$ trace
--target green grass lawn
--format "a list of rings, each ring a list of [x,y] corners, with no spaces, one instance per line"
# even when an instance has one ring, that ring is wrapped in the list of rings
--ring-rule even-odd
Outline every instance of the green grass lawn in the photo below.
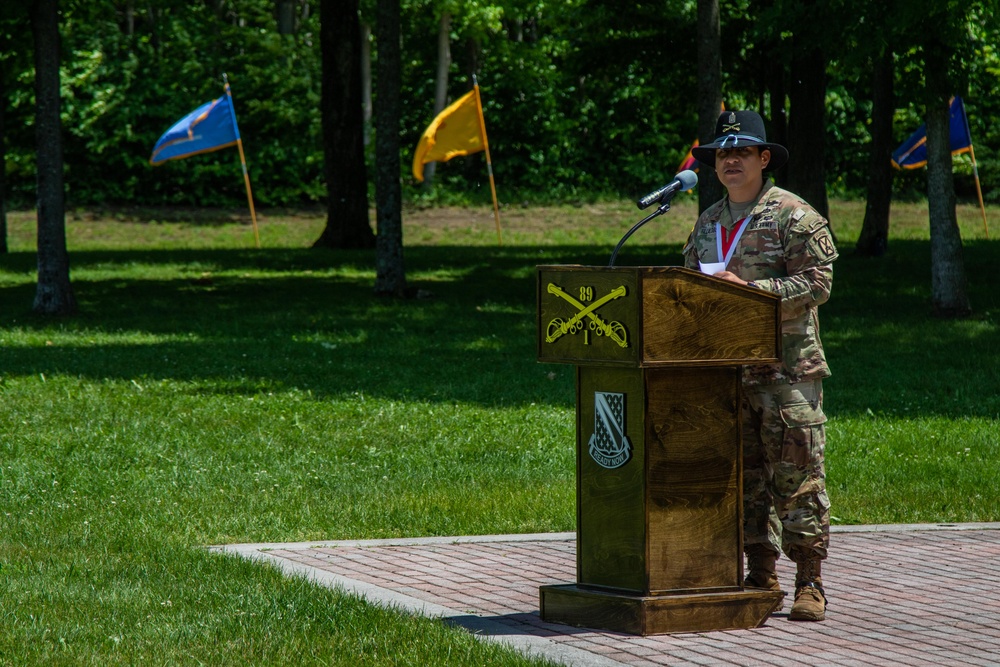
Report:
[[[128,211],[70,214],[67,223],[74,289],[82,311],[73,318],[45,319],[30,314],[35,278],[33,214],[10,214],[9,252],[0,264],[0,664],[158,664],[505,665],[538,664],[439,623],[386,612],[328,590],[205,550],[208,544],[557,531],[574,529],[573,368],[535,362],[534,266],[553,263],[604,264],[619,237],[640,215],[626,204],[504,210],[504,244],[498,247],[491,208],[411,211],[404,214],[407,278],[430,297],[395,303],[372,296],[374,252],[311,250],[325,222],[321,215],[262,212],[258,251],[245,215],[198,211]],[[849,253],[864,211],[860,204],[834,202],[831,218],[842,245],[832,300],[820,311],[833,378],[827,381],[828,477],[836,523],[1000,521],[1000,302],[993,273],[1000,242],[985,239],[978,208],[960,208],[973,318],[951,322],[930,317],[930,255],[925,206],[895,205],[890,253],[880,260],[860,260]],[[676,264],[695,209],[691,200],[680,199],[672,212],[639,231],[619,255],[618,264]]]

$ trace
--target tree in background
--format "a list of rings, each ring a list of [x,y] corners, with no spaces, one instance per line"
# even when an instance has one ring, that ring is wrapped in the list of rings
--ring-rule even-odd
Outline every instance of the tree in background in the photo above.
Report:
[[[928,158],[927,173],[927,189],[931,242],[931,298],[933,311],[937,316],[949,317],[964,316],[970,313],[971,309],[966,290],[966,281],[961,239],[956,216],[956,201],[950,140],[950,99],[956,88],[955,76],[951,70],[957,54],[952,40],[958,36],[948,30],[934,30],[923,33],[923,50]],[[947,8],[928,14],[933,26],[946,27],[952,19]]]
[[[898,143],[894,133],[896,89],[895,48],[909,31],[923,29],[903,24],[898,3],[892,0],[882,3],[871,3],[866,0],[841,0],[837,14],[852,17],[836,31],[840,45],[837,58],[828,62],[828,83],[825,95],[827,112],[825,157],[827,165],[833,165],[832,179],[846,181],[844,163],[858,166],[849,179],[858,181],[854,191],[867,193],[867,203],[862,230],[854,252],[862,256],[878,257],[885,253],[887,247],[890,206],[893,186],[892,151]]]
[[[713,142],[715,129],[723,101],[722,90],[721,69],[719,0],[698,0],[698,139],[703,144]],[[714,165],[704,165],[699,171],[699,210],[702,211],[722,197],[722,187],[714,171]]]
[[[8,253],[7,235],[6,186],[6,149],[5,128],[6,92],[6,74],[5,59],[0,55],[0,253]],[[6,53],[7,35],[0,26],[0,54]]]
[[[309,0],[275,0],[275,16],[278,33],[284,35],[293,35],[298,31],[302,18],[308,17],[310,10],[310,4]]]
[[[70,282],[68,254],[66,244],[64,202],[63,163],[60,112],[59,35],[57,0],[34,0],[29,9],[34,43],[35,61],[37,196],[37,244],[38,280],[33,310],[39,314],[62,315],[75,313],[77,306]]]
[[[825,154],[827,135],[826,128],[827,54],[830,49],[829,41],[836,35],[829,27],[827,0],[791,0],[792,7],[786,2],[778,2],[780,15],[787,21],[785,25],[793,31],[791,56],[789,64],[790,84],[788,88],[789,111],[788,128],[789,161],[784,170],[787,187],[808,202],[823,216],[829,218],[829,208],[826,187],[826,171]]]
[[[16,74],[30,64],[31,44],[31,33],[27,15],[21,7],[9,3],[0,5],[0,253],[8,253],[8,235],[7,222],[8,198],[7,175],[8,156],[7,147],[12,139],[8,137],[8,130],[13,127],[8,114],[9,94],[17,89]],[[21,126],[20,119],[15,119],[15,123]]]
[[[889,246],[889,216],[892,200],[893,177],[892,152],[898,144],[892,131],[896,107],[896,49],[905,48],[911,30],[920,31],[922,27],[906,24],[898,0],[874,3],[867,0],[846,0],[842,10],[857,20],[845,23],[845,30],[841,33],[842,45],[838,52],[839,58],[833,77],[853,78],[859,83],[852,93],[863,119],[863,133],[870,137],[866,156],[858,155],[857,161],[866,163],[865,214],[854,253],[863,257],[882,257]],[[831,126],[848,125],[844,118],[837,118]],[[842,130],[842,137],[849,134]]]
[[[724,6],[723,12],[722,39],[723,99],[728,109],[754,109],[764,117],[768,140],[788,147],[787,94],[788,65],[792,56],[790,50],[792,32],[786,28],[781,8],[774,5],[781,0],[752,0],[738,11],[732,5]],[[785,186],[788,170],[787,166],[770,176],[778,185]]]
[[[494,94],[504,114],[521,118],[515,127],[498,127],[490,143],[497,146],[495,164],[498,180],[505,182],[512,156],[531,156],[524,169],[544,172],[534,179],[556,193],[575,193],[578,198],[613,189],[630,198],[641,196],[671,180],[698,132],[697,16],[692,2],[624,3],[613,0],[589,0],[562,4],[546,3],[537,25],[537,45],[550,54],[551,68],[532,77],[539,84],[501,82],[503,94]],[[527,44],[516,43],[513,57],[500,63],[504,72],[523,73]],[[485,50],[484,72],[497,71],[492,49]],[[548,97],[538,92],[544,85],[552,89]]]
[[[892,45],[883,38],[870,36],[874,51],[867,60],[871,66],[872,97],[871,134],[872,141],[868,161],[868,189],[865,201],[865,215],[854,251],[860,256],[881,257],[889,246],[889,212],[892,201],[892,152],[895,147],[892,135],[892,122],[895,105],[893,59]],[[875,3],[865,2],[866,6],[874,10],[873,25],[886,27],[884,31],[876,29],[878,35],[888,35],[891,29],[884,20],[887,14],[888,3]]]
[[[439,22],[437,40],[437,64],[435,76],[435,87],[433,117],[441,113],[445,107],[448,97],[448,90],[449,74],[452,61],[450,45],[450,37],[452,13],[451,8],[446,4],[439,9]],[[432,187],[437,162],[433,161],[424,165],[424,188],[429,191]]]
[[[376,175],[376,210],[377,220],[375,293],[381,296],[405,297],[406,281],[403,259],[401,169],[400,146],[400,91],[401,87],[400,0],[378,0],[376,26],[377,61],[375,105]]]
[[[328,197],[322,121],[322,66],[319,0],[202,0],[120,0],[91,3],[61,2],[63,116],[66,206],[151,205],[243,206],[245,197],[232,154],[222,152],[152,170],[147,163],[150,147],[164,130],[191,108],[220,94],[221,73],[226,70],[232,83],[256,201],[263,207],[326,204]],[[505,0],[482,2],[454,3],[451,27],[453,67],[447,89],[452,100],[467,89],[473,72],[479,75],[501,201],[546,202],[641,195],[669,179],[699,131],[697,2],[623,3],[612,0]],[[860,0],[814,0],[810,6],[836,5],[819,38],[827,59],[824,121],[809,125],[809,152],[823,136],[827,186],[839,196],[863,196],[871,181],[868,170],[873,96],[869,45],[885,35],[869,16],[878,7]],[[758,108],[768,120],[768,137],[802,154],[786,134],[790,90],[794,43],[817,17],[798,14],[791,0],[719,0],[722,96],[728,107]],[[975,57],[962,56],[969,80],[966,100],[986,202],[1000,198],[1000,126],[992,123],[990,102],[1000,96],[997,13],[961,11],[957,21],[982,44]],[[433,116],[441,9],[448,0],[405,0],[401,4],[402,33],[408,36],[402,79],[401,137],[404,156]],[[36,182],[30,48],[19,32],[7,53],[7,200],[11,209],[33,205]],[[896,50],[894,144],[923,119],[922,97],[911,83],[923,67],[913,41],[925,30],[907,15],[923,12],[922,3],[894,3],[886,9],[886,24],[915,26]],[[436,165],[435,201],[489,202],[479,157]],[[913,198],[927,193],[923,172],[894,175],[894,195]],[[958,197],[975,197],[968,158],[956,158],[956,188]],[[374,188],[373,146],[365,149],[368,194]],[[418,187],[404,176],[403,197],[421,197]],[[27,17],[22,5],[0,2],[0,16],[10,11]],[[374,0],[361,0],[363,17],[374,23]],[[286,35],[289,8],[295,9],[295,32]],[[864,66],[850,61],[856,52],[869,58]],[[775,175],[780,185],[790,173],[784,168]]]
[[[826,106],[828,53],[837,53],[838,33],[829,29],[830,0],[751,0],[742,12],[737,12],[724,27],[724,71],[731,73],[725,82],[723,95],[728,107],[736,108],[740,99],[746,100],[748,108],[755,106],[767,120],[768,139],[788,147],[790,161],[773,176],[778,184],[795,192],[825,216],[829,215],[826,176],[827,121]]]
[[[327,224],[313,247],[346,248],[368,248],[375,246],[375,238],[369,222],[368,183],[364,154],[364,122],[362,114],[361,43],[362,36],[357,0],[320,0],[320,49],[322,56],[322,94],[321,109],[323,131],[324,163],[327,191]]]

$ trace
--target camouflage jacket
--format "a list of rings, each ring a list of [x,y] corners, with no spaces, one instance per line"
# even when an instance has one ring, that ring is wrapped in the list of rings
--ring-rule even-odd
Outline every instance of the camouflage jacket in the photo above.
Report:
[[[833,274],[832,262],[838,257],[827,220],[797,196],[775,186],[768,179],[756,203],[747,212],[748,219],[726,268],[741,278],[781,297],[782,337],[783,359],[781,363],[744,367],[744,383],[751,384],[793,383],[830,376],[820,336],[817,308],[829,298]],[[698,270],[699,262],[710,263],[722,261],[717,243],[716,222],[730,232],[735,226],[724,198],[705,210],[697,221],[683,250],[685,266]]]

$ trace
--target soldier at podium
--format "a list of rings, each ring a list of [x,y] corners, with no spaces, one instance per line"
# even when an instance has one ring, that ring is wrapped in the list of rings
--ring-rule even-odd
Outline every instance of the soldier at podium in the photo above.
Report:
[[[822,379],[830,375],[819,334],[817,307],[827,301],[832,287],[832,263],[838,256],[826,219],[794,194],[776,187],[766,174],[780,168],[789,158],[785,147],[767,142],[763,119],[754,111],[726,111],[718,118],[715,142],[694,148],[694,157],[714,171],[726,190],[726,196],[700,214],[684,250],[685,265],[737,283],[771,292],[781,297],[782,363],[744,367],[743,390],[745,552],[749,566],[745,586],[780,590],[774,562],[782,551],[797,565],[795,596],[789,619],[819,621],[825,618],[826,600],[821,577],[821,562],[826,558],[829,540],[829,504],[825,483],[825,417],[822,407]]]

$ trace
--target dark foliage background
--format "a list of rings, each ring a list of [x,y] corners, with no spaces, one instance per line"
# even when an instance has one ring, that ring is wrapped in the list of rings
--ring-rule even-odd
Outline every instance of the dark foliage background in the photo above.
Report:
[[[419,188],[410,175],[411,149],[432,117],[438,14],[453,12],[450,100],[469,90],[473,70],[478,74],[501,203],[633,197],[656,187],[674,174],[696,134],[695,3],[689,0],[628,3],[606,0],[466,2],[410,0],[403,2],[403,180],[406,197],[423,203],[490,200],[483,154],[439,164],[434,189]],[[246,200],[237,150],[228,149],[151,168],[147,159],[159,135],[194,107],[223,94],[222,72],[229,75],[256,200],[261,206],[300,206],[323,203],[324,193],[319,105],[321,73],[316,0],[294,0],[296,23],[293,34],[279,34],[275,0],[103,0],[62,2],[62,70],[65,177],[69,207],[113,205],[242,205]],[[830,58],[825,128],[828,187],[837,196],[861,196],[865,189],[870,110],[870,47],[881,33],[861,19],[863,2],[824,0],[834,23],[819,33]],[[764,72],[787,64],[789,35],[782,22],[798,21],[785,0],[722,0],[724,97],[728,108],[766,108]],[[32,46],[26,13],[16,2],[0,7],[0,68],[5,93],[7,202],[10,208],[33,206],[35,196]],[[1000,129],[991,122],[992,101],[998,98],[1000,59],[992,45],[999,30],[993,13],[972,13],[962,50],[960,90],[966,101],[985,199],[1000,201]],[[893,128],[900,142],[921,123],[919,53],[904,46],[896,47],[897,109]],[[923,195],[925,174],[922,170],[895,175],[897,197],[914,198]],[[956,187],[960,197],[975,198],[971,161],[967,155],[956,157]],[[898,22],[909,25],[919,20],[906,7],[896,10]],[[362,3],[362,21],[373,25],[374,9]]]

